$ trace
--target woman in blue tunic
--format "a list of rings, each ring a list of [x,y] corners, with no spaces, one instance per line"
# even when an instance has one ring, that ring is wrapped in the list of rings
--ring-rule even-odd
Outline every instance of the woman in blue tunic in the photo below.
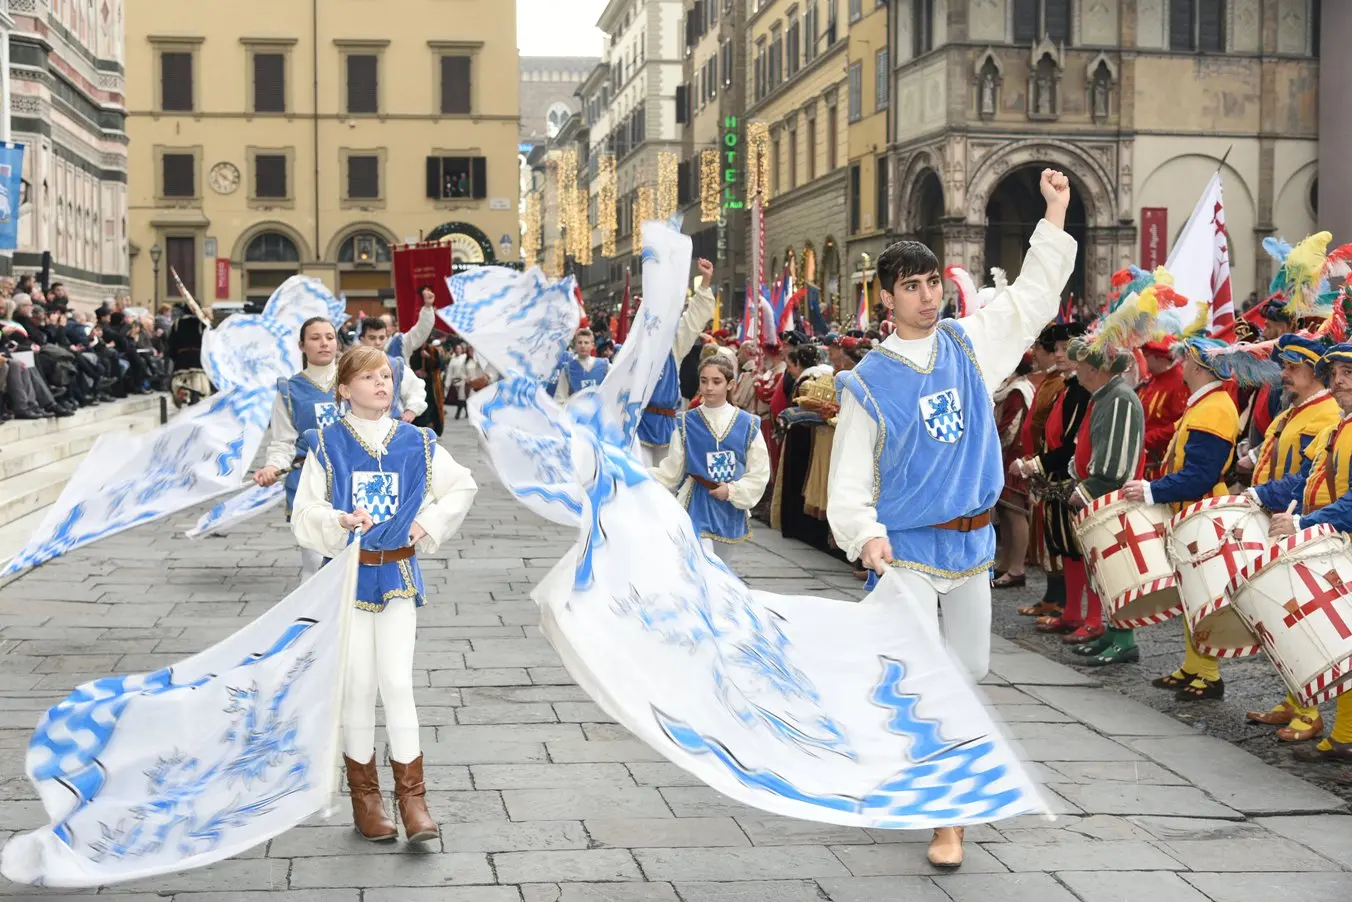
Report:
[[[728,394],[735,377],[734,365],[724,357],[716,354],[701,364],[699,372],[701,405],[676,416],[676,425],[665,458],[649,472],[660,482],[677,493],[706,549],[713,552],[715,543],[738,543],[750,537],[749,512],[760,500],[770,479],[769,456],[758,418],[728,403]]]
[[[410,843],[436,838],[439,831],[426,806],[418,717],[412,692],[417,609],[426,602],[418,555],[432,553],[460,527],[478,490],[469,471],[455,462],[431,432],[389,417],[394,392],[390,361],[382,349],[361,347],[348,351],[337,366],[336,397],[350,408],[340,420],[307,436],[312,452],[304,464],[291,527],[301,545],[330,559],[351,542],[353,529],[361,528],[356,603],[348,645],[342,731],[345,763],[356,830],[369,841],[393,840],[398,832],[385,810],[380,793],[375,744],[375,710],[377,695],[383,706],[398,810]]]
[[[256,485],[267,487],[284,478],[286,518],[290,520],[302,466],[311,450],[305,436],[308,431],[323,428],[338,420],[338,407],[333,393],[338,347],[337,334],[332,324],[324,316],[306,320],[299,333],[304,368],[294,376],[278,380],[278,390],[271,418],[271,440],[266,451],[266,464],[253,474]],[[301,582],[317,572],[323,562],[320,555],[302,548]]]

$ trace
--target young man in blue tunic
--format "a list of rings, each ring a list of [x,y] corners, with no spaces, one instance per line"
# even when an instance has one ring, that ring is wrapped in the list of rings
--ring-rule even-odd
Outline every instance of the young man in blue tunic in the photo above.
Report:
[[[994,560],[995,539],[990,517],[1003,488],[1003,470],[992,396],[1060,308],[1062,291],[1073,270],[1077,244],[1063,229],[1071,191],[1065,174],[1045,169],[1039,181],[1047,212],[1034,231],[1019,277],[982,310],[960,321],[939,319],[944,303],[941,263],[927,246],[910,240],[893,244],[877,258],[882,300],[891,313],[896,330],[850,372],[838,375],[841,405],[831,462],[826,515],[839,547],[873,573],[869,581],[895,567],[913,597],[937,624],[941,604],[945,642],[975,680],[985,676],[989,666],[991,604],[989,572]],[[930,844],[929,859],[935,866],[953,868],[962,864],[962,828],[939,828]]]
[[[727,398],[736,374],[732,362],[717,353],[701,363],[699,371],[701,405],[679,414],[666,457],[650,472],[662,485],[678,491],[678,499],[689,513],[696,532],[707,551],[714,551],[714,543],[738,543],[750,538],[749,511],[761,500],[770,478],[769,455],[757,417],[732,405]]]
[[[715,304],[713,290],[713,264],[706,259],[700,258],[697,263],[701,281],[679,322],[671,356],[666,362],[658,382],[642,414],[637,431],[639,446],[644,456],[643,462],[651,468],[664,459],[676,427],[676,418],[683,405],[679,379],[679,363],[690,351],[711,319]]]
[[[362,322],[359,340],[361,345],[384,350],[389,358],[393,376],[394,396],[391,415],[410,424],[428,408],[425,383],[410,367],[406,352],[410,354],[414,342],[407,337],[413,335],[413,331],[389,338],[389,329],[382,318],[368,318]],[[424,305],[424,314],[431,306]]]
[[[595,334],[588,328],[580,328],[573,338],[574,356],[570,357],[561,370],[554,396],[558,401],[564,401],[572,394],[591,387],[599,386],[608,373],[609,361],[605,359],[594,356],[595,344]]]

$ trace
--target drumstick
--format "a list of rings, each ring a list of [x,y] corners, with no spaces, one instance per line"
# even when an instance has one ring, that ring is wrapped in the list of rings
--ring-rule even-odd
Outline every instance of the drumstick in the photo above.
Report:
[[[1289,502],[1289,503],[1287,508],[1285,512],[1288,515],[1292,515],[1297,505],[1297,501],[1294,499]]]

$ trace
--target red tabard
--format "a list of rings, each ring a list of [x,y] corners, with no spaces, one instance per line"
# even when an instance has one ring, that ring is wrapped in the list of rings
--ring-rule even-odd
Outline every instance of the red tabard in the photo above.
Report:
[[[1076,439],[1075,466],[1075,473],[1082,481],[1088,474],[1089,467],[1093,454],[1090,426],[1094,405],[1092,399],[1088,406]],[[1142,479],[1145,473],[1146,463],[1143,449],[1131,478],[1136,481]]]

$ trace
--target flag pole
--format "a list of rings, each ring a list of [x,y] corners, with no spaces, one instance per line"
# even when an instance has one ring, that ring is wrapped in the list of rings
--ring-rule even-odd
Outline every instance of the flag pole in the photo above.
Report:
[[[1233,143],[1227,149],[1225,153],[1219,162],[1217,168],[1217,173],[1221,172],[1229,156],[1233,149]]]

